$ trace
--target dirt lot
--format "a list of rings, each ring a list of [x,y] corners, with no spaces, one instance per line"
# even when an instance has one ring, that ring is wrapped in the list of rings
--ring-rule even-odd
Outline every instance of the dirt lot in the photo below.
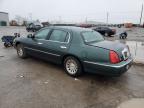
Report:
[[[126,73],[119,77],[114,78],[101,76],[92,74],[85,74],[77,79],[78,78],[73,78],[68,76],[64,71],[62,67],[57,65],[34,58],[21,59],[17,57],[16,52],[13,48],[4,48],[2,42],[0,42],[0,108],[114,108],[122,102],[128,100],[132,98],[144,98],[144,68],[141,66],[132,66],[130,70]],[[9,34],[14,33],[17,29],[7,28],[0,28],[0,36],[4,34]],[[20,28],[21,34],[27,34],[24,28]]]

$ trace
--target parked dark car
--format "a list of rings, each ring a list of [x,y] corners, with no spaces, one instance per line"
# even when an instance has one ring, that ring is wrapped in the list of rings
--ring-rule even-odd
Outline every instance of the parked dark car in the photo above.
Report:
[[[29,33],[30,31],[34,32],[39,30],[43,27],[42,26],[37,24],[31,23],[26,26],[26,29]]]
[[[59,64],[63,64],[65,70],[67,74],[68,74],[75,77],[80,75],[84,72],[90,72],[104,75],[115,76],[119,76],[130,68],[132,63],[132,58],[130,54],[129,47],[124,44],[117,42],[113,42],[104,40],[103,36],[97,32],[91,29],[82,28],[78,27],[66,26],[51,26],[42,29],[34,34],[35,35],[28,35],[27,38],[19,38],[15,39],[14,46],[16,48],[18,56],[21,58],[25,58],[29,55],[33,56]]]
[[[93,27],[92,29],[96,31],[105,36],[111,36],[115,34],[116,34],[116,30],[114,29],[112,29],[108,27]]]

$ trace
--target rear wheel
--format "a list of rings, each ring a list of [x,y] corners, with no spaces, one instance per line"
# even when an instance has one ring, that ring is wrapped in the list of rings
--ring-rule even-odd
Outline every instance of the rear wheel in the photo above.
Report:
[[[80,63],[75,57],[70,56],[68,57],[64,60],[64,68],[67,74],[74,77],[80,76],[82,73],[82,67]]]
[[[27,57],[26,53],[22,44],[18,44],[17,47],[17,55],[21,58],[26,58]]]

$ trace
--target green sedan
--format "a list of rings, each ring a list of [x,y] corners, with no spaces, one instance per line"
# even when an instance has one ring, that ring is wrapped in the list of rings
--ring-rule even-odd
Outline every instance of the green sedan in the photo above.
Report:
[[[25,58],[29,55],[33,56],[56,63],[57,64],[62,64],[64,68],[66,73],[71,76],[76,77],[80,75],[85,72],[89,72],[103,75],[114,76],[119,76],[130,68],[133,60],[130,53],[129,48],[127,45],[117,42],[113,42],[104,40],[103,36],[101,35],[97,32],[93,30],[84,28],[68,26],[51,26],[42,29],[32,35],[32,34],[29,35],[25,38],[18,38],[14,40],[14,47],[16,48],[18,56],[21,58]]]

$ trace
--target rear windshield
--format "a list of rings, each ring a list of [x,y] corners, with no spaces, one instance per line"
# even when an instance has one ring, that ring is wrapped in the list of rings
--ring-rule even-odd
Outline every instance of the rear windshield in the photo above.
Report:
[[[83,38],[86,43],[92,42],[96,42],[103,41],[104,40],[103,36],[99,33],[95,31],[85,31],[87,32],[82,32],[82,34]]]

